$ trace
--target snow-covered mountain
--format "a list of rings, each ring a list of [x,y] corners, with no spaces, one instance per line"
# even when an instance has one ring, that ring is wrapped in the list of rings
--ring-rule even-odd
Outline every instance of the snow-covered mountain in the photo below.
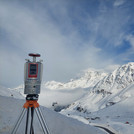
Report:
[[[92,111],[96,110],[101,109],[111,104],[111,105],[124,99],[133,95],[131,92],[131,94],[127,91],[127,87],[131,86],[134,82],[134,63],[131,62],[131,63],[126,64],[118,68],[108,75],[106,76],[95,85],[94,86],[85,97],[84,97],[80,100],[79,100],[75,103],[78,104],[82,106],[83,108],[86,107],[90,109]],[[94,105],[94,107],[93,109],[92,105]],[[95,105],[96,105],[98,106],[95,107]]]
[[[98,91],[103,90],[108,91],[112,93],[115,93],[119,91],[124,88],[125,88],[130,85],[130,84],[134,82],[134,63],[132,62],[129,63],[124,65],[118,68],[107,76],[103,78],[104,79],[98,82],[100,83],[97,83],[94,87],[94,89],[95,91],[100,90]]]
[[[63,111],[61,113],[83,121],[84,119],[90,121],[88,122],[93,123],[100,122],[102,125],[102,121],[106,126],[106,124],[113,127],[111,128],[114,128],[120,132],[124,134],[131,134],[133,129],[134,121],[134,93],[134,63],[132,62],[121,66],[108,75],[106,76],[101,80],[91,89],[90,90],[88,94],[87,94],[82,98],[71,104],[69,108],[65,110],[61,110]],[[131,130],[132,131],[128,131],[127,127]],[[128,126],[125,125],[128,124]]]
[[[90,88],[94,87],[94,85],[98,83],[102,78],[108,74],[100,71],[97,71],[93,69],[86,69],[88,70],[84,70],[80,77],[76,79],[71,79],[69,82],[65,83],[64,83],[53,81],[46,82],[46,84],[44,81],[44,86],[49,89],[68,89],[83,88]]]

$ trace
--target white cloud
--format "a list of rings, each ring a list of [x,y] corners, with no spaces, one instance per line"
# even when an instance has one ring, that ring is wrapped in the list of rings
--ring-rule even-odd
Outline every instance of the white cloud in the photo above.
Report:
[[[125,3],[125,0],[115,0],[114,5],[115,6],[119,6]]]
[[[120,12],[117,13],[105,8],[105,12],[101,12],[102,8],[100,7],[98,14],[94,17],[91,16],[90,13],[86,13],[87,19],[77,13],[78,8],[83,15],[85,11],[77,7],[74,14],[77,19],[71,18],[68,3],[64,1],[58,2],[44,1],[45,4],[38,4],[42,2],[40,1],[34,4],[35,8],[22,2],[17,1],[13,3],[9,0],[10,1],[0,1],[0,21],[1,19],[0,27],[4,32],[1,41],[1,50],[0,48],[1,58],[0,63],[2,68],[0,74],[2,74],[3,79],[0,83],[5,83],[5,85],[9,85],[16,86],[22,82],[23,76],[23,69],[24,59],[28,57],[28,53],[35,52],[40,53],[41,57],[44,61],[44,80],[53,80],[65,81],[73,77],[81,70],[83,70],[89,67],[97,68],[101,67],[101,68],[113,63],[114,65],[114,61],[110,56],[109,58],[102,54],[104,52],[103,47],[100,40],[99,35],[113,43],[113,45],[120,45],[123,38],[124,38],[124,34],[120,25],[124,25],[128,20],[122,22],[122,14],[120,17]],[[80,32],[80,27],[85,27],[91,33],[87,35],[87,40],[85,40]],[[80,25],[76,26],[73,21]],[[21,68],[21,74],[18,73]]]
[[[126,38],[127,42],[128,40],[129,42],[133,49],[134,49],[134,36],[132,35],[128,35]]]
[[[62,32],[58,25],[53,22],[49,16],[49,15],[45,9],[43,10],[43,14],[38,14],[34,11],[19,5],[14,5],[9,2],[5,4],[1,2],[0,7],[0,17],[2,21],[0,26],[8,35],[6,35],[0,51],[1,55],[1,63],[2,67],[1,72],[3,79],[0,83],[5,83],[5,85],[9,84],[10,85],[15,86],[16,83],[22,82],[23,74],[23,66],[24,60],[27,56],[28,53],[33,52],[41,53],[42,57],[41,57],[44,61],[44,79],[54,79],[62,81],[66,80],[72,77],[83,68],[87,68],[89,64],[94,63],[94,59],[97,59],[96,55],[98,52],[98,48],[93,47],[93,45],[87,44],[84,45],[84,43],[82,39],[79,35],[77,31],[72,29],[69,35],[62,34]],[[38,20],[39,17],[40,19],[43,15],[42,21]],[[68,15],[67,17],[69,22]],[[68,25],[71,27],[71,24]]]
[[[109,65],[103,69],[106,70],[104,71],[111,72],[118,68],[120,65],[116,64],[112,65]]]

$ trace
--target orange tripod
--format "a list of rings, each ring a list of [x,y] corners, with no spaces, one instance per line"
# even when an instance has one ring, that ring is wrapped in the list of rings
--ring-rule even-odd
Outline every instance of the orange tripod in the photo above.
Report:
[[[26,100],[26,102],[23,106],[22,112],[21,113],[17,121],[13,130],[11,134],[16,134],[18,128],[27,110],[26,125],[25,130],[25,134],[28,134],[28,129],[30,133],[30,134],[34,134],[33,120],[34,114],[34,110],[36,113],[38,118],[44,134],[50,134],[50,132],[48,128],[45,120],[41,111],[40,106],[39,108],[39,103],[37,102],[38,100],[38,95],[27,95]],[[29,120],[29,109],[31,109],[31,120],[30,131],[28,128],[29,124],[28,126]]]

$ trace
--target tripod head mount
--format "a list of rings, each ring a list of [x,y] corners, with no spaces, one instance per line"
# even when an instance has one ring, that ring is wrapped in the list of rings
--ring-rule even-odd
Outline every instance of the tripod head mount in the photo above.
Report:
[[[37,94],[30,94],[26,96],[26,100],[38,100],[39,95]]]

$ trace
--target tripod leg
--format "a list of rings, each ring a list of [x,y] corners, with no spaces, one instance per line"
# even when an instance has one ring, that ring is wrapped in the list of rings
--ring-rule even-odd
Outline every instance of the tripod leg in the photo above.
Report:
[[[31,125],[30,130],[30,134],[34,134],[33,122],[34,112],[34,107],[31,107]]]
[[[46,128],[45,127],[40,116],[39,112],[37,108],[35,108],[36,113],[39,120],[41,126],[44,134],[47,134]]]
[[[44,117],[40,108],[39,106],[38,109],[38,110],[42,119],[43,123],[46,128],[47,132],[47,134],[50,134],[50,131],[48,127]]]
[[[16,132],[25,114],[26,110],[27,109],[23,108],[21,113],[15,125],[15,126],[12,131],[11,134],[16,134]]]
[[[29,106],[27,109],[27,114],[26,121],[25,134],[27,134],[28,130],[28,126],[29,116]]]
[[[40,107],[39,107],[35,109],[39,120],[43,130],[45,133],[46,134],[50,134],[50,132],[48,128],[45,120],[41,111]]]

